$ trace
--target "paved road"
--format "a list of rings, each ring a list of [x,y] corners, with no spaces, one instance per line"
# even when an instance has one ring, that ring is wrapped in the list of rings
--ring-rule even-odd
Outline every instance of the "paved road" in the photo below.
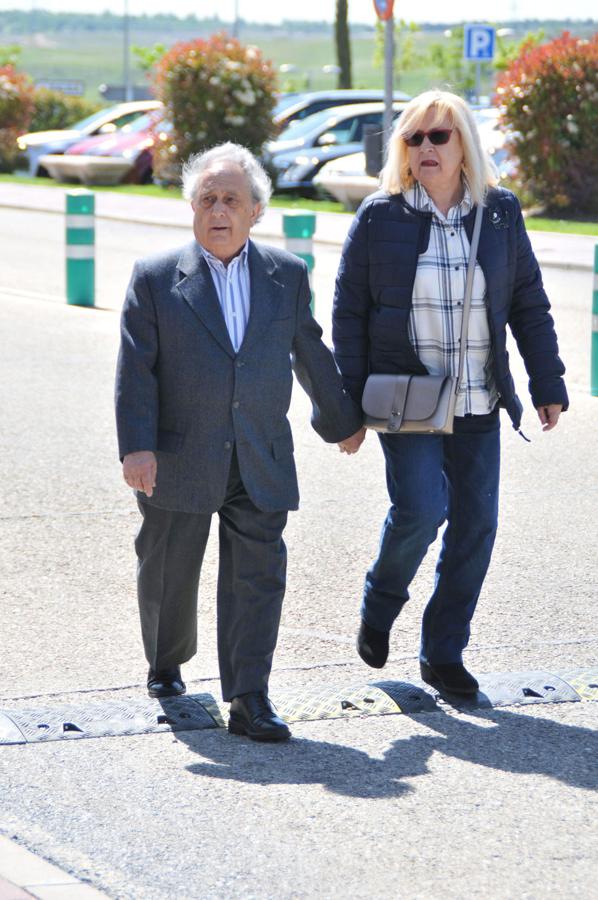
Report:
[[[459,713],[447,707],[440,713],[298,723],[290,746],[267,748],[215,731],[0,747],[0,830],[118,898],[348,898],[596,897],[596,703],[577,703]],[[181,240],[181,234],[112,223],[98,228],[98,287],[102,310],[82,310],[41,298],[62,295],[56,216],[0,212],[0,244],[4,250],[0,284],[2,427],[0,431],[0,566],[0,705],[17,706],[141,696],[144,673],[135,607],[133,537],[138,523],[133,501],[120,479],[112,426],[111,386],[117,340],[117,313],[133,257]],[[555,433],[543,436],[528,408],[524,427],[533,443],[524,443],[505,422],[501,528],[467,659],[475,672],[564,671],[596,663],[596,400],[588,396],[590,274],[546,272],[572,385],[572,407]],[[385,504],[381,457],[372,435],[359,455],[348,460],[320,442],[307,425],[308,403],[296,390],[292,410],[303,504],[288,526],[289,585],[272,687],[275,696],[375,680],[352,651],[363,569],[374,553]],[[214,616],[216,546],[210,542],[201,589],[200,653],[185,669],[190,689],[217,693]],[[418,620],[433,577],[432,554],[413,585],[412,599],[395,631],[386,678],[408,680],[417,675]],[[336,256],[318,253],[317,303],[324,321]],[[525,374],[517,367],[517,383],[525,394]]]

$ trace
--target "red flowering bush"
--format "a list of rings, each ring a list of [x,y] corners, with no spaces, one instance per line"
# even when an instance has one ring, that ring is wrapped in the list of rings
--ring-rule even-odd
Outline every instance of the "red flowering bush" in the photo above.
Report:
[[[165,105],[165,120],[172,122],[172,131],[164,130],[158,137],[154,150],[154,175],[158,181],[173,182],[179,179],[181,162],[193,154],[229,139],[256,152],[273,134],[272,112],[275,104],[275,73],[270,62],[265,61],[257,48],[244,45],[222,33],[206,39],[175,44],[156,65],[154,78],[156,95]]]
[[[578,39],[565,32],[561,37],[542,45],[525,44],[520,54],[500,76],[497,85],[498,102],[504,107],[503,123],[514,131],[510,148],[518,160],[518,180],[522,188],[548,209],[554,211],[566,208],[572,213],[598,213],[598,32],[589,40]]]
[[[16,71],[12,64],[0,66],[0,171],[12,171],[15,165],[18,154],[17,138],[28,130],[34,107],[33,100],[34,88],[27,76]]]

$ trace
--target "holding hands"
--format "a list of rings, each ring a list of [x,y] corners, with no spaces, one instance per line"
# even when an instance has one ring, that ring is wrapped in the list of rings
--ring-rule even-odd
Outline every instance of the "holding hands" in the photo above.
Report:
[[[366,432],[365,426],[361,428],[361,429],[351,436],[337,444],[341,453],[346,453],[349,455],[357,453],[365,438]]]
[[[557,425],[562,408],[562,404],[546,404],[548,405],[538,407],[537,412],[541,423],[545,432],[551,430]]]

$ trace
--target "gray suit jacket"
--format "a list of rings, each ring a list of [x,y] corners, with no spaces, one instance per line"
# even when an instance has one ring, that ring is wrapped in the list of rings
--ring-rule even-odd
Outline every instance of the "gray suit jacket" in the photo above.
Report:
[[[287,416],[292,390],[292,368],[313,402],[312,426],[327,443],[346,439],[361,426],[362,414],[342,388],[341,379],[331,354],[321,340],[322,331],[311,314],[306,264],[285,251],[249,243],[251,310],[244,340],[237,354],[233,350],[210,272],[196,241],[187,246],[136,262],[122,312],[121,343],[116,376],[116,414],[120,457],[142,449],[156,452],[158,460],[157,483],[151,499],[141,495],[144,501],[164,509],[208,513],[216,511],[224,501],[233,444],[236,448],[244,486],[255,505],[265,511],[297,509],[299,499],[291,431]]]

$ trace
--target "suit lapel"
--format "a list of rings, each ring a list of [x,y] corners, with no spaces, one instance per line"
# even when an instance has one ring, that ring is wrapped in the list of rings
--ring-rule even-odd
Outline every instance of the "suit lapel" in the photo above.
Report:
[[[281,294],[284,290],[284,285],[277,279],[278,273],[276,264],[267,251],[255,244],[250,239],[249,246],[250,302],[250,316],[242,345],[241,352],[249,349],[258,341],[269,324],[278,307]]]
[[[235,353],[228,332],[218,297],[208,265],[197,243],[193,241],[185,247],[178,262],[178,268],[183,276],[176,286],[181,293],[184,299],[227,354],[234,357]]]

